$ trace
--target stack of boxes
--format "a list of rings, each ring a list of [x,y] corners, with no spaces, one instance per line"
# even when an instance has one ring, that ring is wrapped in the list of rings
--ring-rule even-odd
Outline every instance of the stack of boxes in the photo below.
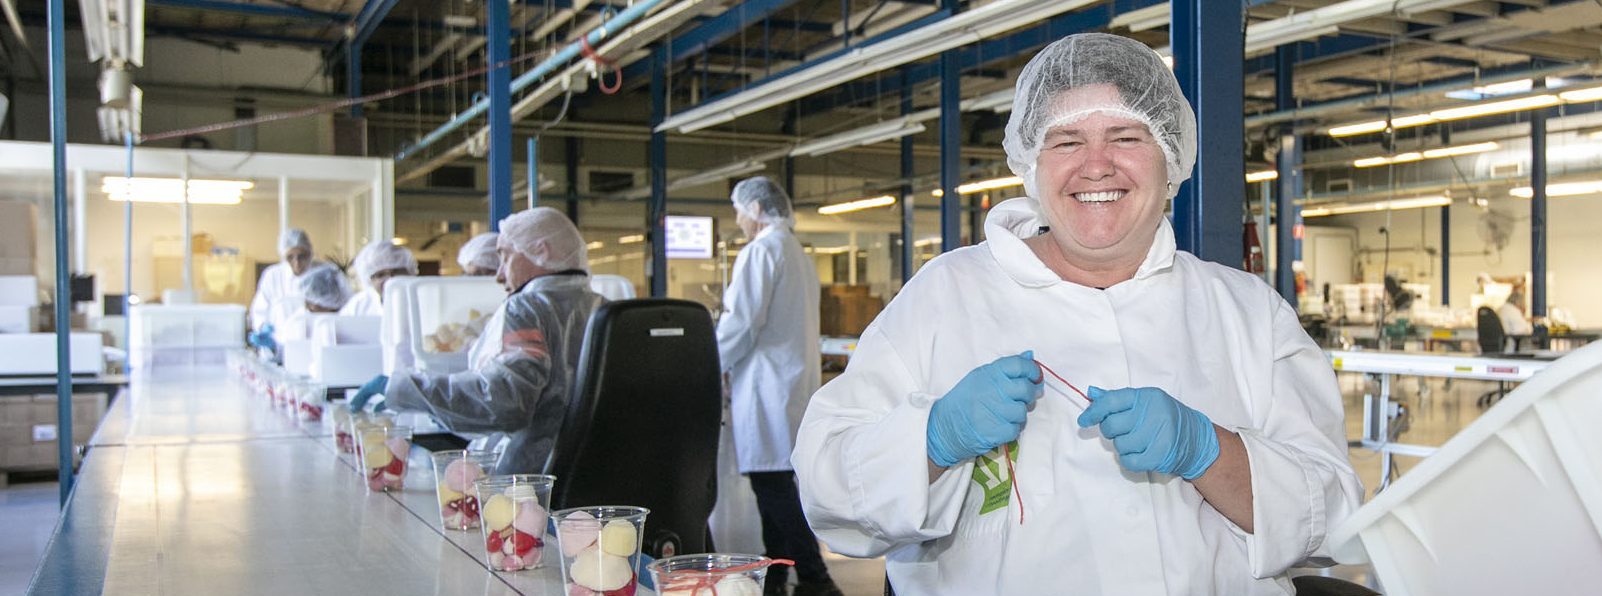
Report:
[[[0,201],[0,375],[36,375],[53,374],[55,370],[55,335],[41,332],[40,291],[36,268],[36,206],[29,202]],[[53,394],[0,396],[0,486],[5,486],[9,473],[54,470],[57,466],[57,397]],[[108,396],[100,393],[73,395],[74,444],[86,444],[106,411]],[[99,363],[103,361],[99,334],[73,333],[71,343],[74,373],[99,372]]]
[[[883,299],[870,294],[870,287],[861,285],[830,285],[823,287],[820,299],[820,334],[824,336],[847,337],[859,337],[884,307]]]

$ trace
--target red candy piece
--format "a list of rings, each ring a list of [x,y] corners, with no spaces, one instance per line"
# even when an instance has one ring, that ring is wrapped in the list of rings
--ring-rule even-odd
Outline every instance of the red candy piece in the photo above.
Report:
[[[614,590],[602,592],[602,596],[634,596],[635,594],[638,581],[637,575],[631,577],[631,580],[621,588]]]
[[[537,547],[542,546],[542,541],[538,538],[520,531],[514,531],[513,537],[514,549],[517,556],[522,557],[532,550]]]
[[[398,476],[404,475],[406,460],[401,458],[393,458],[391,462],[382,469],[392,474]]]
[[[461,508],[468,519],[477,519],[479,516],[479,503],[476,497],[469,496],[461,501]]]
[[[503,545],[503,540],[498,532],[489,532],[486,542],[486,547],[488,552],[496,553],[501,552]]]

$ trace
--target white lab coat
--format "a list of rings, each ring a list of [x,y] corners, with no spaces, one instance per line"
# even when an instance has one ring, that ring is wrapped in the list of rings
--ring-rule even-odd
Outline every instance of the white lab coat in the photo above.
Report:
[[[304,308],[304,300],[297,277],[286,263],[281,262],[268,266],[263,270],[258,283],[258,288],[250,307],[251,329],[258,330],[270,323],[279,326],[291,315]]]
[[[853,556],[887,555],[887,572],[898,592],[908,594],[1221,594],[1290,594],[1285,568],[1324,554],[1324,534],[1358,507],[1361,488],[1347,458],[1342,402],[1330,364],[1301,328],[1293,309],[1257,277],[1176,251],[1172,229],[1165,220],[1134,279],[1100,290],[1065,282],[1044,266],[1021,240],[1045,225],[1032,200],[1016,199],[997,206],[986,221],[987,242],[943,255],[923,268],[865,332],[845,373],[815,394],[800,432],[794,459],[806,515],[813,529],[836,552]],[[1052,381],[1030,413],[1014,455],[1024,511],[1009,491],[1009,473],[994,451],[981,467],[969,459],[928,482],[926,433],[930,405],[976,366],[1026,350],[1080,388],[1159,387],[1243,438],[1252,471],[1255,535],[1246,534],[1203,500],[1192,484],[1172,475],[1123,472],[1109,441],[1075,423],[1084,403]]]
[[[1533,327],[1520,308],[1511,302],[1505,302],[1496,310],[1503,327],[1504,334],[1508,336],[1528,336],[1533,334]]]
[[[722,371],[730,374],[732,428],[741,473],[792,470],[790,459],[796,433],[810,397],[822,382],[819,330],[819,282],[814,266],[791,230],[782,226],[768,226],[740,251],[734,263],[732,280],[723,297],[724,312],[716,327]]]
[[[377,292],[373,288],[369,287],[363,289],[346,302],[344,306],[337,312],[342,316],[384,316],[383,308]]]

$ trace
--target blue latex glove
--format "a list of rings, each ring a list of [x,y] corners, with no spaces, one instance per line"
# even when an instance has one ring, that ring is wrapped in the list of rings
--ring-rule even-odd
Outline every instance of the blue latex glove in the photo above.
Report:
[[[1137,472],[1157,472],[1180,476],[1188,480],[1196,480],[1218,459],[1219,446],[1213,425],[1206,415],[1187,406],[1158,388],[1132,388],[1105,390],[1093,386],[1087,391],[1092,403],[1078,418],[1078,425],[1084,429],[1097,424],[1102,435],[1112,441],[1119,455],[1119,462],[1126,469]]]
[[[348,406],[351,411],[359,411],[363,409],[372,397],[383,394],[387,385],[389,377],[386,375],[378,375],[360,387],[357,392],[350,400]]]
[[[273,336],[274,328],[272,324],[266,324],[258,331],[251,333],[248,338],[248,342],[252,346],[276,352],[278,347]]]
[[[963,460],[979,456],[1017,438],[1021,432],[1029,407],[1042,393],[1040,368],[1034,363],[1032,350],[1001,358],[972,370],[941,398],[933,403],[926,429],[928,457],[939,467],[949,467]]]

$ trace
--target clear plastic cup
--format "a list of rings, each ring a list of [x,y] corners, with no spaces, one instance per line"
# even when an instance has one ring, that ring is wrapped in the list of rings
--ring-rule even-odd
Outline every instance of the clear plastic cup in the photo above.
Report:
[[[361,465],[370,492],[380,492],[397,491],[403,488],[408,456],[411,448],[412,431],[411,427],[368,424],[357,426],[357,458]]]
[[[354,453],[355,448],[352,424],[353,415],[348,408],[340,404],[333,404],[328,411],[328,415],[333,432],[331,436],[334,446],[339,453]]]
[[[762,596],[768,566],[772,564],[772,559],[758,555],[712,553],[677,556],[654,561],[647,566],[658,596],[698,596],[712,594],[719,596]]]
[[[342,417],[342,422],[336,425],[334,438],[336,447],[341,453],[356,454],[358,430],[362,427],[367,426],[387,427],[394,426],[393,417],[387,414],[379,414],[368,412],[350,412],[345,406],[336,406],[336,409],[344,410]]]
[[[629,506],[598,506],[565,509],[554,513],[558,541],[562,556],[562,573],[566,595],[574,596],[632,596],[637,589],[643,525],[650,510]]]
[[[486,561],[492,571],[518,571],[540,567],[543,562],[550,493],[555,480],[554,476],[520,474],[484,477],[474,482],[475,492],[479,499]]]
[[[296,404],[299,420],[306,423],[320,423],[325,413],[326,399],[326,386],[316,383],[303,382],[295,386]]]
[[[448,530],[468,530],[480,527],[480,505],[474,484],[478,480],[489,475],[498,458],[494,452],[471,450],[452,450],[432,453],[434,474],[442,527]]]

